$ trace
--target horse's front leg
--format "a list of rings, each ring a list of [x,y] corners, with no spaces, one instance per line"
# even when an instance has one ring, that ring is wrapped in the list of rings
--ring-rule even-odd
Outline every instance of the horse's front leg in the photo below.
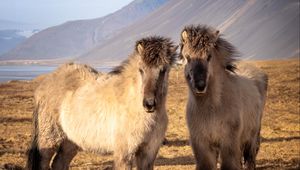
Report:
[[[232,137],[231,142],[225,143],[222,144],[221,149],[221,160],[222,158],[221,170],[240,170],[241,168],[241,161],[242,155],[241,153],[239,141]]]
[[[167,129],[163,127],[162,129],[156,129],[151,136],[148,141],[142,144],[141,145],[137,151],[136,154],[136,156],[137,170],[153,170],[154,166],[154,162],[155,160],[160,147],[161,146],[164,139],[165,133],[165,129]]]
[[[155,139],[151,140],[150,139],[149,143],[145,144],[139,148],[137,152],[136,151],[136,156],[137,170],[153,170],[154,166],[154,162],[160,146],[162,143],[163,139],[159,140]]]
[[[217,169],[216,164],[217,166],[217,151],[210,146],[208,141],[206,140],[200,140],[197,138],[192,138],[190,139],[192,147],[192,148],[196,162],[196,170],[215,170]]]
[[[121,150],[114,152],[114,169],[117,170],[131,170],[132,168],[132,164],[133,156],[135,155],[126,152],[122,152]]]

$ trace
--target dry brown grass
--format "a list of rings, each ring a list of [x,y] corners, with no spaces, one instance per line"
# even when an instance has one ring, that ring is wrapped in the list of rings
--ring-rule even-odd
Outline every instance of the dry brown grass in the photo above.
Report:
[[[279,60],[277,61],[261,61],[253,63],[268,73],[269,77],[269,86],[267,103],[263,117],[262,134],[263,139],[260,151],[258,157],[258,169],[300,169],[300,131],[299,100],[299,83],[300,78],[299,73],[299,60]],[[35,80],[30,82],[11,82],[0,85],[0,168],[14,168],[23,167],[25,163],[25,151],[30,142],[31,130],[31,122],[33,106],[33,91],[37,84]],[[167,134],[168,144],[161,147],[156,163],[155,169],[160,169],[164,170],[169,169],[176,170],[189,169],[194,169],[195,165],[191,149],[189,145],[187,128],[185,124],[185,105],[187,97],[187,88],[180,69],[177,74],[175,70],[171,74],[168,99],[167,105],[169,117],[169,124]],[[112,166],[112,156],[100,156],[90,153],[80,152],[72,162],[72,169],[101,169]]]

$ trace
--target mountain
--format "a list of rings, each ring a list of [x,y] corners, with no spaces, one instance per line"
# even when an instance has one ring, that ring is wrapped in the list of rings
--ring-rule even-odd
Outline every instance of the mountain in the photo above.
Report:
[[[6,30],[0,30],[0,55],[7,52],[12,49],[16,47],[18,45],[24,41],[29,37],[38,31],[39,30],[25,30],[27,31],[21,30],[12,29],[8,29]]]
[[[282,1],[280,0],[269,0],[259,1],[251,0],[247,1],[241,0],[216,0],[212,1],[200,0],[173,0],[168,2],[160,8],[129,26],[124,28],[112,39],[108,40],[101,45],[80,56],[78,60],[82,62],[93,63],[97,62],[101,64],[112,62],[119,62],[125,58],[132,52],[135,41],[142,37],[156,34],[170,37],[178,43],[181,30],[185,25],[194,24],[206,24],[215,27],[220,30],[226,39],[233,43],[241,53],[242,58],[259,59],[269,59],[299,56],[299,1],[295,0]]]
[[[91,49],[97,45],[101,45],[105,40],[111,38],[114,34],[118,33],[120,29],[127,26],[151,12],[169,0],[136,0],[116,12],[100,18],[88,20],[83,20],[71,21],[58,26],[48,28],[34,35],[18,46],[16,48],[1,56],[0,60],[24,60],[45,59],[74,58]]]
[[[212,1],[204,0],[136,0],[118,11],[101,18],[89,20],[73,21],[54,27],[49,28],[34,35],[16,48],[1,56],[0,60],[33,59],[45,60],[58,59],[63,62],[70,58],[79,62],[106,65],[119,63],[131,53],[134,47],[135,41],[143,37],[153,35],[160,35],[169,37],[178,43],[180,38],[180,33],[185,25],[196,24],[205,24],[219,29],[226,39],[236,46],[243,58],[252,59],[271,59],[293,57],[299,57],[299,0],[223,0],[216,0]]]
[[[25,23],[7,20],[0,19],[0,55],[5,53],[14,48],[18,45],[25,41],[26,39],[38,31],[34,29],[32,24]]]
[[[244,11],[237,11],[242,14],[239,16],[235,16],[226,22],[232,23],[228,27],[225,32],[229,39],[235,45],[239,48],[246,58],[262,59],[266,59],[283,58],[300,56],[299,45],[299,19],[300,13],[299,6],[300,2],[297,0],[289,0],[285,1],[277,0],[266,0],[262,1],[258,0],[259,1],[248,2],[249,8]]]

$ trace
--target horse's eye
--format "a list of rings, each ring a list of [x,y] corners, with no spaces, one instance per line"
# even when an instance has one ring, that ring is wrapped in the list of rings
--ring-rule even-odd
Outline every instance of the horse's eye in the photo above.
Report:
[[[191,58],[190,57],[189,55],[186,55],[186,58],[188,62],[189,62]]]
[[[166,72],[166,68],[164,68],[160,70],[160,73],[163,74]]]
[[[208,63],[210,61],[212,56],[210,54],[207,58]]]
[[[143,76],[144,72],[140,67],[139,71]]]

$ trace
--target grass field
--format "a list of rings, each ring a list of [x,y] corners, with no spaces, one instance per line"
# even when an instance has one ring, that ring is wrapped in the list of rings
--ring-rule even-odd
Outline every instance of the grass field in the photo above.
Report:
[[[253,62],[256,65],[264,70],[269,76],[269,83],[268,96],[262,123],[262,143],[257,160],[257,165],[258,169],[300,169],[300,115],[299,110],[300,106],[299,101],[299,92],[300,75],[299,60],[295,59],[293,60],[263,61]],[[39,81],[39,80],[27,82],[15,81],[0,84],[0,169],[20,169],[24,167],[26,158],[25,153],[31,137],[31,127],[33,104],[33,92]],[[168,141],[166,145],[162,146],[157,157],[155,169],[164,170],[168,169],[175,170],[189,170],[194,169],[195,164],[191,149],[188,140],[188,134],[185,117],[185,106],[187,99],[187,87],[181,70],[177,71],[173,70],[170,77],[167,107],[169,118],[168,130],[166,136]],[[106,169],[112,166],[112,156],[101,156],[89,153],[80,152],[72,162],[71,169]]]

